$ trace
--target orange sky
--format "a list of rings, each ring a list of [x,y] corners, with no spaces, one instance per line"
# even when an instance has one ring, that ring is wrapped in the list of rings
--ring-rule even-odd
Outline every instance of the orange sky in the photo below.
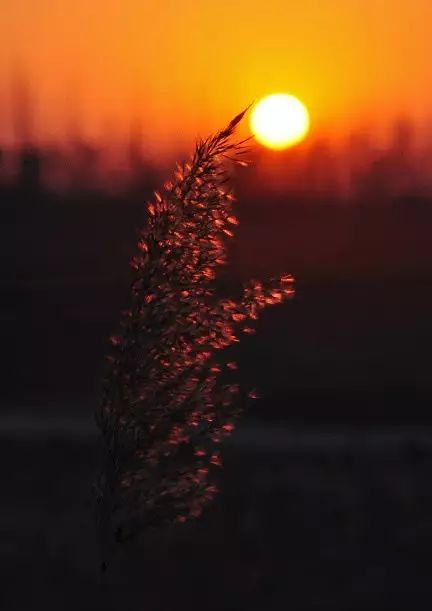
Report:
[[[313,129],[327,128],[339,133],[371,123],[383,124],[398,114],[410,114],[415,117],[432,117],[432,0],[218,0],[0,0],[0,135],[9,140],[13,135],[11,124],[11,72],[18,70],[28,76],[36,109],[35,135],[42,139],[63,137],[78,125],[89,136],[126,132],[132,117],[141,117],[152,148],[166,151],[188,143],[197,135],[216,128],[254,99],[274,91],[287,91],[301,98],[310,109]]]

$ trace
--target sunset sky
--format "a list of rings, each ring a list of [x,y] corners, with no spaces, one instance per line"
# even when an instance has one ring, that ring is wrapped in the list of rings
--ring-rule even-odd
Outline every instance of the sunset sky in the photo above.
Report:
[[[20,81],[29,81],[34,109],[34,137],[45,140],[62,139],[78,129],[91,138],[126,133],[133,119],[140,119],[152,147],[164,151],[183,146],[195,137],[219,126],[253,100],[276,91],[286,91],[299,97],[310,109],[313,131],[324,130],[339,135],[366,125],[384,126],[397,116],[408,115],[423,122],[432,116],[432,2],[428,0],[303,0],[297,3],[281,0],[14,0],[0,0],[0,139],[11,141],[14,136],[12,107]]]

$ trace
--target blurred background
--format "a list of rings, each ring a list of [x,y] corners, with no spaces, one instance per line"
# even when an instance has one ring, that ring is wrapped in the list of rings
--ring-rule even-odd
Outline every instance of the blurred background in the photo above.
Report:
[[[278,609],[289,604],[293,609],[429,608],[432,597],[428,552],[432,536],[430,469],[432,462],[430,348],[432,340],[432,68],[429,60],[432,35],[432,7],[427,0],[307,0],[301,3],[259,2],[136,1],[2,0],[0,7],[0,188],[3,344],[3,381],[0,435],[4,486],[0,528],[6,609],[21,608],[31,600],[46,608],[113,608],[121,602],[162,610],[174,608]],[[160,534],[122,556],[104,588],[98,590],[90,492],[99,456],[93,416],[108,341],[128,300],[129,264],[138,228],[146,222],[145,202],[169,175],[175,161],[189,156],[196,139],[220,128],[249,103],[276,90],[298,95],[311,112],[311,131],[306,141],[281,153],[252,144],[249,168],[231,168],[240,226],[230,250],[230,263],[219,280],[222,291],[252,278],[291,272],[297,278],[297,295],[291,303],[264,313],[255,336],[243,340],[238,350],[241,381],[258,388],[260,397],[225,448],[222,494],[215,508],[199,523],[178,532]],[[239,136],[249,136],[246,120]]]

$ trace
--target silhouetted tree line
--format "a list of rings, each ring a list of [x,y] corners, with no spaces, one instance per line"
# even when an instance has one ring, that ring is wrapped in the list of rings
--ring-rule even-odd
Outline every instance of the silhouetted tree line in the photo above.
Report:
[[[237,179],[241,189],[255,193],[265,184],[266,188],[284,194],[315,200],[327,200],[335,203],[346,202],[359,205],[382,206],[403,199],[429,200],[432,196],[432,142],[417,146],[414,126],[406,119],[395,123],[390,143],[385,147],[378,147],[367,133],[352,134],[344,147],[337,147],[324,139],[316,139],[283,152],[275,153],[256,147],[254,163],[251,168]],[[150,162],[151,155],[145,155],[145,138],[137,125],[115,154],[77,136],[64,148],[39,147],[27,142],[16,148],[0,148],[0,188],[23,192],[30,195],[52,190],[63,193],[92,191],[126,193],[141,193],[155,187],[164,172]]]

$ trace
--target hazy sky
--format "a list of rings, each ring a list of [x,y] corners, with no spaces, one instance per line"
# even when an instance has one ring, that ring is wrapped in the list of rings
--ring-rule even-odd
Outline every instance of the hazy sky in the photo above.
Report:
[[[188,141],[197,135],[218,126],[254,99],[274,91],[288,91],[300,97],[310,108],[314,129],[328,128],[338,133],[375,121],[378,125],[401,113],[421,117],[432,116],[432,0],[265,0],[29,0],[0,0],[0,135],[12,137],[12,109],[14,73],[30,81],[35,112],[35,132],[38,137],[49,138],[61,137],[80,126],[84,133],[94,135],[125,132],[133,117],[140,117],[152,144],[162,149],[172,148],[174,142]]]

